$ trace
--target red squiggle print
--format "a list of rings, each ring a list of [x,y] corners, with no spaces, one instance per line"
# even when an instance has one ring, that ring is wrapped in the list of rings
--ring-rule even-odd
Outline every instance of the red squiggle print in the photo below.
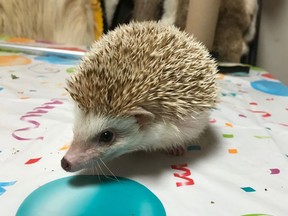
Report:
[[[255,113],[263,114],[262,115],[262,117],[267,118],[265,117],[270,117],[271,115],[271,114],[265,111],[261,111],[251,110],[248,109],[248,111]]]
[[[274,122],[271,123],[277,124],[283,126],[288,127],[288,124],[284,123]]]
[[[174,169],[179,170],[184,172],[182,174],[176,173],[174,173],[174,176],[182,179],[187,180],[184,182],[176,182],[176,186],[178,187],[183,186],[194,185],[194,183],[193,179],[189,178],[188,176],[192,175],[191,174],[191,172],[187,166],[187,164],[182,164],[178,165],[171,165],[171,168]]]
[[[45,114],[49,112],[48,111],[56,107],[55,106],[55,105],[59,105],[64,103],[60,100],[56,99],[51,99],[51,102],[44,103],[44,104],[40,106],[33,109],[33,111],[28,112],[24,115],[20,117],[20,120],[29,123],[31,126],[18,129],[14,130],[12,134],[12,136],[16,139],[21,141],[32,140],[43,140],[44,138],[43,136],[39,136],[34,138],[29,138],[18,135],[18,132],[25,131],[29,131],[37,128],[41,125],[40,124],[39,122],[35,120],[31,120],[30,118],[38,117],[42,117],[44,113]]]
[[[28,131],[39,127],[40,125],[40,123],[36,121],[32,120],[28,120],[24,118],[27,117],[32,117],[30,116],[22,116],[20,119],[20,120],[25,121],[31,124],[33,124],[33,126],[29,127],[27,127],[15,130],[12,134],[12,136],[18,140],[24,141],[25,140],[43,140],[44,138],[45,137],[41,136],[34,138],[24,138],[15,134],[18,132],[23,131]]]

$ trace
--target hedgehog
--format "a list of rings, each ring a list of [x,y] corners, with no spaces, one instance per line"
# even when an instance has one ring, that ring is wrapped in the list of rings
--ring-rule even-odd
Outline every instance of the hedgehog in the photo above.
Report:
[[[74,117],[73,140],[69,149],[61,160],[61,165],[64,170],[72,172],[91,167],[95,163],[111,160],[124,154],[136,151],[164,151],[177,155],[184,154],[187,146],[203,132],[208,123],[210,109],[214,107],[217,101],[217,88],[215,80],[217,69],[216,63],[211,57],[204,45],[192,36],[180,30],[174,26],[152,21],[133,22],[119,26],[105,35],[91,46],[90,51],[85,54],[75,72],[67,82],[66,88],[75,104]]]

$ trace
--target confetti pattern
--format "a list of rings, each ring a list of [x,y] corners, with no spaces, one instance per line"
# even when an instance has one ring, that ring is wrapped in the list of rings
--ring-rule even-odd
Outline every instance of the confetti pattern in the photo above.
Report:
[[[79,62],[80,61],[66,58],[63,58],[55,56],[38,56],[40,57],[36,57],[35,59],[40,61],[47,62],[53,64],[54,64],[71,65],[79,63]]]
[[[227,151],[231,154],[237,154],[238,152],[238,150],[236,149],[230,149]]]
[[[275,174],[279,174],[280,172],[281,171],[277,168],[270,169],[271,172],[269,173],[273,175]]]
[[[254,136],[255,138],[262,139],[268,139],[272,137],[268,136]]]
[[[66,145],[68,144],[64,145],[60,148],[58,149],[61,150],[68,150],[70,146],[71,145]]]
[[[261,214],[255,213],[257,214],[250,214],[240,215],[243,216],[273,216],[271,215],[265,214]]]
[[[18,181],[11,181],[9,182],[0,182],[0,196],[4,194],[6,191],[6,189],[5,188],[13,185]]]
[[[266,118],[271,116],[271,114],[265,111],[251,110],[247,110],[253,113],[262,114],[260,115],[264,118]]]
[[[239,114],[238,116],[243,118],[247,118],[247,116],[242,114]]]
[[[232,134],[223,134],[223,138],[233,138],[235,136]]]
[[[1,163],[0,170],[0,215],[10,216],[32,211],[44,206],[49,207],[45,212],[49,215],[66,215],[62,212],[67,209],[67,205],[73,206],[76,212],[82,209],[83,200],[90,207],[102,205],[104,201],[92,195],[106,186],[107,180],[118,188],[108,193],[115,195],[125,187],[121,186],[126,180],[137,186],[131,189],[132,193],[123,199],[123,207],[132,207],[131,198],[139,185],[143,193],[138,196],[135,212],[127,215],[148,215],[139,210],[149,202],[149,206],[158,206],[162,215],[244,215],[249,216],[286,215],[288,195],[288,155],[287,139],[288,135],[288,98],[286,94],[287,87],[264,70],[252,67],[248,75],[242,76],[219,74],[217,82],[219,86],[219,104],[212,110],[207,129],[199,139],[191,141],[184,156],[172,156],[161,152],[133,153],[126,155],[99,167],[85,171],[86,175],[78,179],[79,173],[66,173],[60,166],[61,159],[70,146],[73,134],[73,105],[65,89],[66,81],[75,71],[77,62],[73,60],[13,53],[0,53],[0,105],[1,109],[0,158]],[[80,190],[86,198],[82,199],[80,195],[70,196],[71,190]],[[108,203],[117,205],[117,200],[110,196]],[[53,191],[53,200],[46,198],[52,195],[48,193]],[[118,182],[110,173],[118,177]],[[3,36],[1,40],[10,40]],[[65,205],[66,198],[70,202]],[[39,43],[34,40],[29,43]],[[37,215],[44,215],[38,211]],[[73,200],[67,198],[73,196]]]
[[[5,66],[22,65],[26,65],[31,63],[31,59],[30,59],[26,57],[15,55],[11,55],[13,56],[0,56],[0,66]]]
[[[30,159],[24,163],[28,165],[33,164],[37,162],[41,159],[41,157],[39,158],[34,158]]]
[[[251,187],[243,187],[240,189],[244,190],[244,191],[249,193],[250,192],[255,192],[256,190]]]
[[[226,126],[229,127],[233,128],[233,125],[230,123],[225,123]]]
[[[187,150],[190,151],[199,151],[203,148],[199,145],[190,145],[192,146],[188,146]]]

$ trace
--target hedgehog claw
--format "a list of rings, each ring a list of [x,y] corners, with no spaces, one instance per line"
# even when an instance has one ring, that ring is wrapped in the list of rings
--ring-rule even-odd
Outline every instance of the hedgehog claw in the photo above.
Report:
[[[173,147],[167,150],[166,152],[171,155],[176,156],[183,156],[185,153],[187,151],[185,147],[181,146],[176,146],[178,147]]]

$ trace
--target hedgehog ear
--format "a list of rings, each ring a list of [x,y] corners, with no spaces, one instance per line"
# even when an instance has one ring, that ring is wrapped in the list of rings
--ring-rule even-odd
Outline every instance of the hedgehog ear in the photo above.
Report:
[[[137,122],[141,127],[150,122],[155,118],[154,114],[141,107],[137,107],[135,108],[128,112],[128,113],[130,116],[134,116],[134,118],[135,118]]]

